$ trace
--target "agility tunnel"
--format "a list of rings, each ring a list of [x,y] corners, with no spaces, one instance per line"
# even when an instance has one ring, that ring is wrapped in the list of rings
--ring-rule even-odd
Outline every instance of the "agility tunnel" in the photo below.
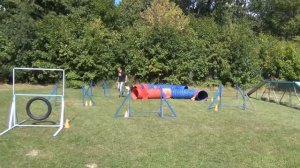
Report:
[[[204,100],[208,98],[208,93],[206,91],[202,90],[198,91],[200,90],[190,89],[172,89],[171,97],[174,99],[190,99],[194,98],[196,100],[200,100],[198,101]]]
[[[161,96],[162,91],[164,93],[164,97],[168,99],[171,98],[171,89],[169,88],[164,88],[162,89],[158,88],[154,88],[148,89],[150,88],[143,87],[139,85],[135,85],[131,90],[131,95],[132,99],[159,99],[163,96]]]
[[[153,84],[135,84],[131,90],[131,95],[132,99],[159,99],[162,97],[161,93],[163,93],[165,98],[182,99],[190,99],[199,100],[204,100],[208,98],[208,95],[206,91],[202,90],[201,91],[193,89],[188,89],[188,87],[183,85],[171,85],[161,84],[157,85]]]
[[[163,88],[178,89],[188,89],[188,86],[184,85],[178,85],[164,84],[143,84],[146,85],[147,88]]]

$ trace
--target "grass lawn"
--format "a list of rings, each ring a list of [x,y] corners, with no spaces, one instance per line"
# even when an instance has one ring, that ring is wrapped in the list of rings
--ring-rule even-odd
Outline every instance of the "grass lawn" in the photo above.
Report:
[[[156,113],[136,114],[130,119],[121,118],[115,119],[114,114],[123,99],[118,97],[114,89],[112,98],[104,98],[101,89],[97,88],[94,93],[96,102],[96,107],[83,107],[81,100],[81,90],[71,89],[66,89],[66,118],[72,119],[71,129],[65,129],[56,137],[51,136],[56,130],[52,128],[16,128],[0,137],[0,168],[7,168],[22,167],[37,168],[50,167],[48,168],[65,167],[75,168],[94,167],[142,167],[156,168],[165,167],[185,167],[189,168],[196,167],[224,167],[228,168],[243,167],[241,168],[252,167],[270,168],[274,167],[285,168],[293,168],[300,167],[300,111],[295,109],[275,104],[252,99],[257,111],[251,112],[246,112],[236,108],[225,108],[218,112],[207,112],[208,102],[195,102],[188,100],[169,100],[177,114],[177,119],[160,119]],[[11,89],[6,85],[0,85],[0,130],[5,130],[11,96]],[[145,111],[157,110],[159,106],[159,101],[137,101],[133,103],[136,110],[141,109]],[[17,101],[19,117],[26,117],[25,106],[27,100],[22,98]],[[51,87],[42,87],[22,86],[19,91],[29,89],[47,92],[51,92]],[[55,107],[51,120],[55,120],[59,107]],[[229,104],[233,98],[225,98],[224,104]]]

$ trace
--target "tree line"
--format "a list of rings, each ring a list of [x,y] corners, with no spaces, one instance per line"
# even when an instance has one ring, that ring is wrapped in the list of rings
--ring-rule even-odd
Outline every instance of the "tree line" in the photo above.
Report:
[[[300,76],[300,0],[155,0],[124,0],[116,7],[113,0],[1,0],[0,5],[0,55],[1,81],[6,83],[12,67],[29,67],[62,68],[66,70],[66,75],[69,86],[76,87],[89,80],[115,79],[117,67],[123,66],[130,77],[135,81],[183,84],[197,84],[202,81],[220,81],[225,84],[238,84],[248,88],[263,79],[294,80],[299,80]],[[53,75],[45,74],[30,78],[25,78],[19,80],[46,83],[54,80]]]

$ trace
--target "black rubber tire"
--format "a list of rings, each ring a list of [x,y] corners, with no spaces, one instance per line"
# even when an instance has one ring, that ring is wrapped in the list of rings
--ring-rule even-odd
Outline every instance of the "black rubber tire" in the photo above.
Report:
[[[31,99],[27,102],[26,109],[27,115],[31,118],[35,120],[39,121],[47,119],[50,115],[52,111],[52,107],[50,101],[43,97],[35,97]],[[31,104],[35,101],[37,101],[38,100],[43,101],[47,106],[48,110],[47,111],[44,115],[40,116],[36,116],[33,114],[32,113],[30,109]]]

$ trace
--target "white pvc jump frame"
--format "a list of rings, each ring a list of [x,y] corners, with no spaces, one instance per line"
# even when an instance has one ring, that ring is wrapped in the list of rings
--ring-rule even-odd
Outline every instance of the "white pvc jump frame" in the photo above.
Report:
[[[2,132],[1,131],[0,136],[6,133],[16,127],[58,127],[58,130],[52,135],[55,136],[59,134],[57,133],[60,133],[64,127],[64,102],[65,82],[65,71],[62,69],[55,69],[35,68],[14,68],[13,71],[13,97],[11,105],[10,113],[9,118],[8,128]],[[16,105],[16,96],[34,96],[49,97],[47,96],[56,97],[61,97],[61,106],[60,119],[59,124],[53,125],[30,125],[22,124],[27,121],[26,120],[22,121],[19,122],[17,118]],[[19,70],[38,71],[60,71],[63,73],[62,86],[62,92],[63,93],[54,95],[52,94],[20,94],[15,92],[15,70]]]

